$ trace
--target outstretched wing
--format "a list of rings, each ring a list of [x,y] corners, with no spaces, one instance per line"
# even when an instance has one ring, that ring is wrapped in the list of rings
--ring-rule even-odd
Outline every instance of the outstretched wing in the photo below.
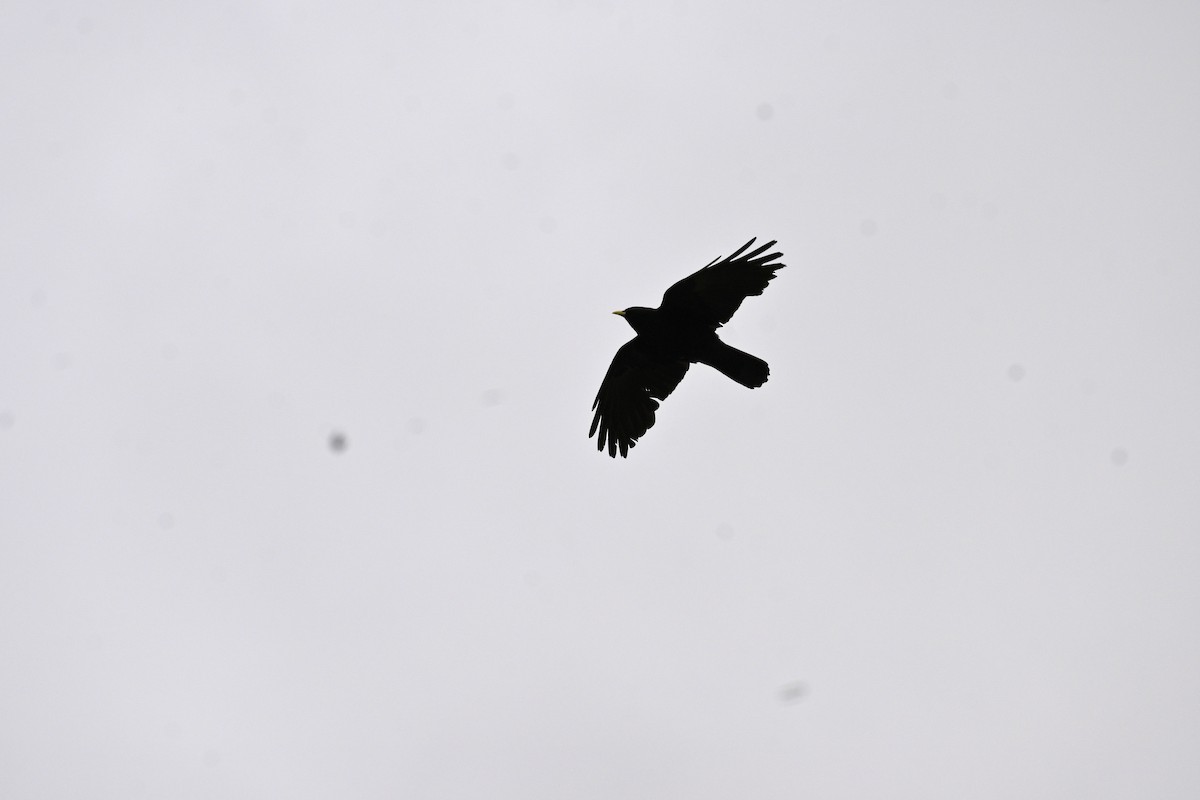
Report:
[[[782,257],[780,251],[762,255],[776,244],[774,240],[746,253],[756,240],[752,239],[727,258],[715,260],[705,267],[670,287],[664,294],[661,309],[674,314],[687,315],[714,327],[720,326],[731,318],[746,297],[761,295],[777,270],[786,266],[781,263],[771,263]]]
[[[664,399],[674,390],[688,370],[689,362],[681,359],[666,360],[650,351],[640,337],[636,337],[618,350],[603,380],[593,406],[594,416],[589,432],[589,438],[598,433],[598,449],[602,451],[607,447],[610,456],[616,458],[618,448],[622,457],[627,457],[627,453],[655,422],[655,412],[659,405],[658,400]]]

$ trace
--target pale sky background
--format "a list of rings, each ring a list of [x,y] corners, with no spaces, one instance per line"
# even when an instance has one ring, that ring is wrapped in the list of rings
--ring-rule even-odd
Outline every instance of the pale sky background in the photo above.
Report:
[[[1190,2],[829,3],[5,3],[0,31],[0,796],[7,798],[1024,798],[1197,798],[1200,782],[1200,6]],[[667,286],[754,236],[778,239],[789,266],[725,328],[724,339],[771,362],[771,382],[754,392],[696,366],[627,461],[607,458],[586,438],[592,399],[613,354],[633,333],[611,310],[657,303]]]

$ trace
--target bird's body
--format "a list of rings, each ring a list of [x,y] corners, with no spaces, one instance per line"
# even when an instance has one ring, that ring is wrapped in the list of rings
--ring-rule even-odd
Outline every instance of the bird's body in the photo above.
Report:
[[[760,295],[782,264],[773,262],[782,254],[761,255],[776,243],[772,241],[746,254],[753,239],[727,259],[719,259],[668,289],[659,308],[632,307],[619,312],[638,335],[619,349],[603,381],[593,407],[595,412],[589,436],[598,434],[598,449],[623,456],[653,424],[658,401],[666,398],[681,381],[691,363],[706,363],[747,388],[757,388],[766,382],[770,371],[764,361],[721,342],[715,331],[730,318],[747,296]]]

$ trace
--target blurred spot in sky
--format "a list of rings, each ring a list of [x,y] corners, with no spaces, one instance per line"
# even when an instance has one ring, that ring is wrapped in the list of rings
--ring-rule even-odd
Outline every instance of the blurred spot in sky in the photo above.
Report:
[[[779,689],[778,696],[781,703],[788,704],[795,704],[800,702],[808,695],[809,691],[807,685],[800,681],[795,681],[784,685]]]

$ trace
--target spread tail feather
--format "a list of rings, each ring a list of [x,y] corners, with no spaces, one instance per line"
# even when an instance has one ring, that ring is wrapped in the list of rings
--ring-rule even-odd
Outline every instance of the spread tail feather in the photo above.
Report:
[[[749,388],[758,388],[768,381],[769,368],[766,362],[754,356],[718,341],[716,345],[707,352],[700,362],[711,366],[738,383]]]

